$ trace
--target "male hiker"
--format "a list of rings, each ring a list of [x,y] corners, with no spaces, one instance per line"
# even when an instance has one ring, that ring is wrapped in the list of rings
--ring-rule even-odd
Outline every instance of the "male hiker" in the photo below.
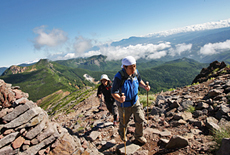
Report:
[[[112,84],[110,80],[106,74],[102,74],[100,79],[101,85],[99,85],[97,93],[98,98],[102,98],[102,94],[103,94],[105,103],[107,108],[109,111],[109,112],[113,114],[114,118],[113,124],[116,125],[117,125],[118,115],[118,108],[116,104],[114,99],[111,94],[111,90]]]
[[[111,91],[112,95],[115,99],[118,106],[118,108],[120,119],[119,133],[121,138],[123,141],[127,141],[126,135],[126,131],[127,125],[132,114],[134,115],[135,127],[136,127],[135,132],[135,140],[143,144],[147,142],[145,138],[143,136],[143,127],[145,119],[144,114],[144,112],[138,98],[138,87],[140,86],[148,91],[150,90],[150,86],[147,86],[142,80],[139,73],[136,69],[136,62],[135,58],[131,56],[126,56],[122,61],[122,70],[117,73],[114,78],[112,89]],[[124,123],[123,121],[123,116],[125,119]],[[124,93],[124,96],[121,94]],[[125,134],[124,132],[125,129]]]

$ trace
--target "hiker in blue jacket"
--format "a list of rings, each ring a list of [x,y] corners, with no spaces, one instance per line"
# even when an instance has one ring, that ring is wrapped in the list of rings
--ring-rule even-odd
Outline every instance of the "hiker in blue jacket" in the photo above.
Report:
[[[111,94],[111,90],[112,84],[110,80],[106,74],[102,74],[101,77],[100,81],[101,83],[98,88],[97,95],[98,98],[102,99],[102,93],[104,97],[104,101],[105,103],[107,108],[111,114],[113,114],[114,119],[113,124],[116,125],[117,125],[118,117],[118,109],[117,104],[116,104],[114,99]]]
[[[114,78],[113,85],[111,91],[112,95],[116,101],[118,108],[120,119],[119,132],[120,136],[123,141],[127,141],[126,136],[124,136],[124,127],[125,129],[125,133],[126,135],[127,125],[132,114],[134,115],[135,127],[136,127],[135,132],[135,140],[136,140],[141,143],[146,143],[147,141],[143,136],[143,128],[145,120],[144,113],[143,109],[139,101],[138,94],[138,87],[140,86],[146,90],[146,91],[150,91],[150,86],[146,85],[142,80],[140,75],[137,69],[136,68],[136,62],[135,58],[131,56],[128,56],[123,59],[122,60],[122,70],[117,73],[116,74]],[[125,124],[123,124],[123,109],[125,113]],[[124,96],[122,96],[122,93],[124,93]]]

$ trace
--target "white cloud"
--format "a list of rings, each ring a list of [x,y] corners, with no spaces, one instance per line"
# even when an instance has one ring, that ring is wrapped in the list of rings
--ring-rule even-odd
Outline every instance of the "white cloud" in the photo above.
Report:
[[[166,43],[161,43],[157,45],[151,44],[144,44],[130,45],[125,47],[117,46],[101,46],[99,50],[97,51],[90,51],[82,55],[84,58],[84,56],[87,57],[100,54],[104,55],[108,57],[107,59],[110,60],[118,60],[123,58],[127,55],[131,55],[135,57],[136,59],[143,58],[147,58],[156,59],[161,58],[161,57],[166,55],[166,51],[163,51],[163,50],[171,47],[170,42],[164,42]]]
[[[80,36],[78,37],[75,38],[74,46],[73,44],[74,52],[77,54],[75,55],[80,55],[86,51],[93,47],[92,41],[94,40],[83,38],[85,37]]]
[[[190,51],[192,47],[192,44],[188,44],[182,43],[184,44],[179,44],[175,45],[175,48],[170,48],[169,50],[169,54],[172,56],[174,56],[178,54],[179,56],[182,52],[189,51]]]
[[[64,43],[68,40],[67,33],[59,29],[54,29],[51,31],[49,31],[45,29],[47,27],[43,26],[39,26],[41,27],[38,27],[33,30],[35,34],[38,34],[38,36],[33,40],[35,49],[41,49],[43,47],[54,47]]]
[[[230,40],[226,40],[225,42],[213,43],[215,44],[210,43],[206,44],[202,47],[201,48],[200,50],[200,54],[207,55],[217,54],[224,51],[230,50]]]
[[[123,58],[128,55],[132,55],[133,56],[137,59],[143,58],[150,59],[159,59],[169,54],[174,57],[177,54],[181,54],[182,52],[191,50],[192,46],[192,44],[181,44],[175,45],[175,48],[172,47],[170,42],[161,42],[161,43],[154,45],[156,44],[144,44],[130,45],[125,47],[117,46],[104,45],[99,47],[101,49],[97,50],[91,50],[86,52],[85,53],[83,49],[81,52],[73,52],[65,54],[61,53],[57,54],[53,54],[49,56],[49,59],[55,60],[59,60],[64,59],[64,60],[72,58],[81,57],[88,57],[101,54],[107,56],[107,60],[119,60]],[[88,47],[87,45],[87,41],[83,41],[83,43],[78,45],[80,49],[80,45]]]
[[[148,59],[161,59],[159,58],[163,57],[167,55],[167,52],[165,51],[161,51],[154,53],[147,56]]]
[[[180,28],[168,30],[166,31],[162,31],[154,33],[151,33],[147,35],[142,35],[142,37],[160,36],[168,36],[174,34],[183,32],[198,31],[212,29],[222,28],[226,27],[230,27],[230,17],[229,19],[217,21],[218,22],[209,22],[201,24],[193,25]]]
[[[68,59],[75,58],[75,56],[76,58],[75,53],[67,53],[64,57],[64,59]]]

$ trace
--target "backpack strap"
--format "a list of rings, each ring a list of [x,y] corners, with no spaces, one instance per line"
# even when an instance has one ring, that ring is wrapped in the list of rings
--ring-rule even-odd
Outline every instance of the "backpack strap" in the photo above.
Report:
[[[121,81],[120,88],[123,86],[124,82],[126,79],[125,80],[125,75],[123,70],[120,70],[119,72],[121,75]]]
[[[121,87],[122,87],[124,83],[127,78],[125,78],[125,74],[123,70],[120,70],[119,72],[121,75],[121,80],[120,89],[121,91]],[[133,78],[136,77],[138,77],[138,73],[136,69],[134,75],[133,73]]]

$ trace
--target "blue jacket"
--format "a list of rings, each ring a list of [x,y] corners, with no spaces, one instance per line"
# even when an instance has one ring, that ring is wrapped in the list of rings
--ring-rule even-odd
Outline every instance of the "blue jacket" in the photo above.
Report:
[[[124,107],[129,107],[135,104],[138,98],[138,90],[139,84],[141,80],[140,74],[139,73],[137,69],[137,75],[139,76],[133,76],[135,75],[128,76],[124,68],[123,67],[124,77],[127,80],[125,80],[123,85],[121,87],[122,78],[122,74],[121,76],[120,72],[117,73],[114,78],[113,85],[111,91],[112,94],[117,93],[119,94],[124,93],[126,97],[126,98],[125,102],[123,103],[122,104],[117,101],[118,105],[122,107],[124,103],[124,105]]]

